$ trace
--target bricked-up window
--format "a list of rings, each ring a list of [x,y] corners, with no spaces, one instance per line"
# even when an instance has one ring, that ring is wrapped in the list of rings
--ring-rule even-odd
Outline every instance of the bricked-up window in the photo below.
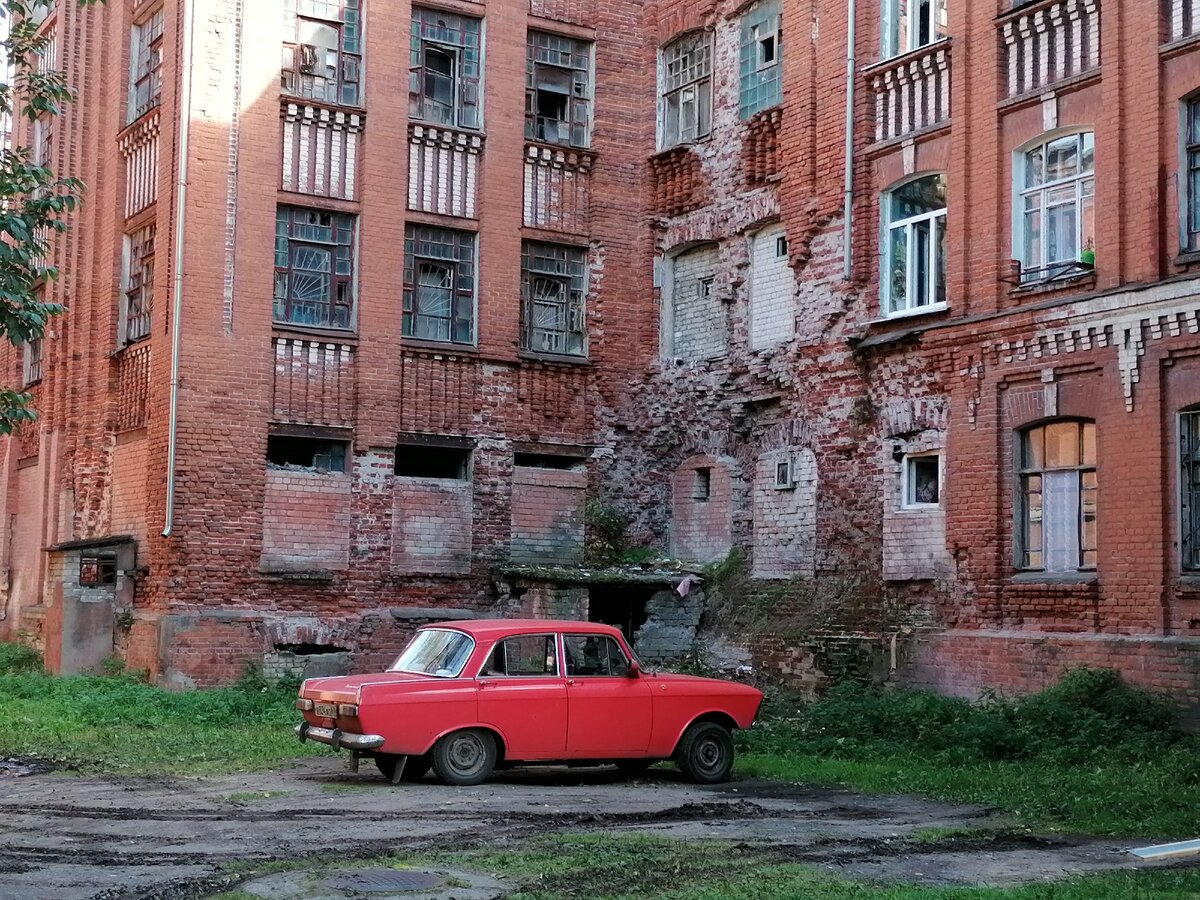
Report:
[[[423,340],[468,344],[474,341],[475,268],[476,234],[420,225],[411,224],[406,227],[403,296],[403,336]]]
[[[665,149],[684,143],[693,142],[708,137],[711,128],[712,84],[712,50],[710,33],[699,31],[684,36],[667,45],[661,52],[660,67],[661,111],[659,134],[659,148]]]
[[[1186,132],[1184,138],[1184,160],[1186,168],[1186,187],[1187,195],[1183,244],[1184,249],[1193,251],[1200,250],[1200,94],[1188,100],[1186,107]]]
[[[268,464],[274,467],[292,467],[330,473],[346,473],[346,466],[348,442],[344,441],[298,437],[283,435],[270,435],[268,439],[267,458]]]
[[[932,43],[944,37],[947,31],[947,0],[882,0],[881,24],[882,28],[882,53],[885,58],[907,53]]]
[[[527,139],[580,148],[589,147],[591,97],[591,44],[563,36],[530,30],[527,40],[525,135]]]
[[[1057,421],[1023,431],[1019,437],[1019,524],[1017,562],[1019,568],[1055,573],[1095,568],[1097,561],[1097,459],[1096,426],[1091,422]]]
[[[334,104],[359,106],[361,97],[362,46],[360,0],[284,0],[284,39],[282,49],[281,86],[284,93]]]
[[[278,207],[275,253],[274,321],[281,323],[306,326],[346,329],[352,328],[353,314],[354,243],[355,221],[353,216],[294,207]]]
[[[395,456],[395,473],[396,477],[453,480],[465,481],[470,479],[471,451],[464,447],[452,447],[421,444],[401,444],[396,447]]]
[[[42,381],[43,373],[43,350],[44,346],[42,337],[26,342],[23,346],[23,356],[22,377],[23,385],[27,387]]]
[[[946,304],[946,182],[942,175],[932,175],[907,182],[883,195],[886,226],[882,280],[883,308],[885,315],[895,315],[940,306]]]
[[[154,279],[156,225],[151,224],[125,237],[125,272],[123,288],[123,306],[120,319],[122,332],[121,343],[131,343],[147,337],[150,333]]]
[[[585,313],[586,283],[586,257],[582,249],[528,241],[522,245],[522,349],[535,352],[580,356],[586,353]]]
[[[164,12],[160,7],[145,20],[132,26],[130,46],[130,79],[127,115],[127,122],[133,122],[152,109],[158,107],[161,101],[163,54]]]
[[[740,118],[744,120],[758,112],[777,105],[782,101],[781,82],[781,65],[782,43],[780,0],[760,0],[742,15],[741,22],[740,71],[740,93],[739,108]]]
[[[1022,276],[1025,281],[1044,280],[1077,270],[1087,250],[1094,256],[1094,136],[1091,131],[1063,136],[1040,143],[1023,154],[1018,167],[1019,241]]]
[[[477,129],[481,127],[481,99],[482,23],[480,19],[456,15],[444,11],[413,7],[410,61],[410,119],[439,125]]]
[[[1179,423],[1180,503],[1180,535],[1181,561],[1183,570],[1190,572],[1200,572],[1200,408],[1193,408],[1180,414]]]
[[[907,508],[933,507],[940,505],[941,475],[941,458],[939,454],[907,455],[903,461],[902,480],[902,507]]]

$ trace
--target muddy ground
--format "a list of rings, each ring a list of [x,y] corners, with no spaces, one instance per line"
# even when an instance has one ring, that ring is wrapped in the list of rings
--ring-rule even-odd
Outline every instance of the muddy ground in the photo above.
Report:
[[[19,776],[0,772],[0,898],[51,900],[203,897],[229,887],[226,865],[330,855],[365,860],[399,848],[417,850],[469,848],[555,831],[642,832],[687,839],[716,839],[767,845],[778,857],[832,868],[844,876],[932,884],[1007,884],[1138,865],[1126,852],[1129,842],[1073,837],[1040,838],[1007,832],[1005,823],[989,810],[903,797],[866,797],[847,792],[771,782],[739,782],[711,789],[684,784],[673,769],[657,769],[632,779],[611,769],[534,769],[505,772],[476,788],[449,788],[432,781],[394,786],[380,778],[368,761],[355,775],[337,758],[315,756],[273,772],[214,777],[83,777],[44,771]],[[911,838],[930,829],[987,829],[991,832],[916,844]]]

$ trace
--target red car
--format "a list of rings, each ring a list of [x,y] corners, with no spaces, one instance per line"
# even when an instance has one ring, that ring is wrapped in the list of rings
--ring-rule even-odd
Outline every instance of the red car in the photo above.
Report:
[[[355,764],[360,756],[372,756],[382,774],[394,782],[421,778],[431,767],[446,784],[471,785],[485,781],[496,767],[530,763],[611,764],[638,771],[659,760],[673,759],[688,778],[701,783],[728,781],[733,763],[732,729],[750,727],[763,696],[759,690],[742,684],[684,675],[643,671],[618,629],[597,623],[539,620],[478,620],[422,627],[390,669],[381,674],[310,679],[302,683],[296,705],[305,719],[296,729],[298,737],[353,751]]]

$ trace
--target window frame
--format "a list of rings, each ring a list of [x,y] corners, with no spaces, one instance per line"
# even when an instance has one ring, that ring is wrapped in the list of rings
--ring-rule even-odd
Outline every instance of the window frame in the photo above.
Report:
[[[943,453],[940,449],[905,453],[901,462],[901,481],[900,510],[929,510],[941,508],[944,485],[944,464]],[[937,502],[924,502],[912,499],[912,492],[915,486],[913,475],[914,463],[918,460],[927,460],[932,458],[937,460]]]
[[[588,356],[587,310],[588,290],[588,253],[585,249],[568,245],[526,240],[522,242],[521,263],[521,280],[520,347],[523,352],[584,359]],[[534,314],[535,306],[547,303],[536,296],[534,288],[539,280],[558,283],[562,290],[560,305],[563,328],[557,331],[547,328],[539,328]],[[557,349],[548,349],[535,340],[539,332],[544,335],[552,333],[559,335],[561,346]],[[557,271],[535,266],[537,260],[555,262]],[[569,349],[572,337],[578,340],[578,350]]]
[[[28,388],[41,382],[44,374],[44,336],[25,341],[22,345],[22,388]]]
[[[1014,151],[1012,179],[1013,191],[1012,219],[1013,225],[1013,258],[1021,262],[1021,284],[1035,283],[1078,272],[1082,267],[1092,268],[1081,261],[1088,242],[1094,242],[1096,203],[1095,185],[1096,171],[1095,166],[1096,154],[1095,131],[1086,127],[1077,127],[1044,133]],[[1075,220],[1075,250],[1073,259],[1049,260],[1049,217],[1051,210],[1066,207],[1068,203],[1049,203],[1049,196],[1070,186],[1074,187],[1074,198],[1071,202]],[[1073,175],[1053,181],[1044,180],[1049,147],[1068,138],[1075,138],[1080,169]],[[1038,212],[1039,258],[1035,261],[1029,259],[1028,248],[1030,234],[1027,224],[1030,212]],[[1030,158],[1039,150],[1042,154],[1043,177],[1040,183],[1028,186]],[[1090,198],[1093,235],[1084,237],[1085,202]],[[1089,144],[1091,149],[1091,168],[1085,171],[1082,167]],[[1039,203],[1036,209],[1027,209],[1027,200],[1036,195]],[[1084,185],[1090,185],[1090,193],[1084,193]]]
[[[411,35],[409,55],[409,120],[433,126],[478,131],[484,128],[484,59],[485,19],[414,4],[411,9]],[[427,52],[431,47],[446,53],[453,59],[452,84],[452,102],[448,122],[439,117],[430,117],[426,60]],[[454,32],[460,36],[457,43],[450,37]]]
[[[921,23],[920,16],[908,16],[903,27],[898,7],[901,0],[881,0],[881,13],[880,18],[881,36],[880,47],[882,60],[890,59],[908,54],[937,43],[948,38],[948,0],[930,0],[928,8],[929,16],[929,40],[919,43]],[[900,34],[902,26],[905,34]]]
[[[478,233],[410,222],[406,226],[402,285],[401,334],[404,340],[463,346],[475,346],[478,338]],[[447,316],[434,316],[419,309],[419,284],[417,275],[422,265],[450,270],[450,308]],[[418,333],[418,323],[424,320],[439,320],[447,323],[448,337],[431,337]],[[453,248],[454,256],[439,256],[418,250],[436,245]],[[456,329],[462,321],[467,323],[469,333],[464,337],[456,335]],[[469,288],[463,287],[469,276]],[[462,314],[465,307],[469,315]]]
[[[1179,214],[1179,232],[1180,252],[1185,253],[1200,252],[1200,91],[1196,91],[1181,100],[1179,128],[1180,135],[1179,166],[1180,177],[1184,179],[1183,189],[1179,193],[1181,200]]]
[[[363,0],[289,0],[284,5],[284,28],[291,39],[283,41],[280,74],[280,88],[283,95],[337,106],[362,108],[364,80]],[[333,29],[337,35],[335,77],[319,76],[314,72],[305,73],[303,59],[303,47],[316,45],[304,44],[300,39],[303,22],[313,22]],[[336,5],[339,17],[331,18],[328,14],[332,5]],[[318,79],[325,88],[319,93],[314,89]],[[305,77],[310,80],[306,90]]]
[[[759,0],[741,14],[739,25],[740,35],[738,85],[739,120],[744,121],[765,110],[782,104],[782,62],[783,48],[782,3],[778,0]],[[762,49],[767,38],[773,40],[774,56],[770,61],[763,60]]]
[[[276,218],[272,322],[275,327],[317,329],[350,332],[355,331],[357,310],[356,295],[358,262],[357,253],[358,216],[314,207],[278,204]],[[329,254],[330,268],[328,274],[328,297],[322,304],[328,310],[324,322],[303,321],[292,313],[293,306],[307,302],[293,296],[296,250],[303,247],[316,248]],[[296,234],[296,228],[330,228],[332,238],[327,241]],[[297,214],[329,216],[329,224],[296,221]],[[345,309],[345,324],[338,324],[338,309]],[[287,264],[281,266],[281,248],[285,248]],[[281,279],[285,279],[286,288],[282,298],[280,294]],[[349,272],[338,272],[341,262],[346,263]],[[348,239],[343,243],[339,235],[344,231]],[[280,313],[281,301],[284,313]]]
[[[590,149],[593,120],[594,92],[594,42],[575,38],[539,29],[529,29],[527,33],[525,131],[525,139],[558,146],[567,146],[579,149]],[[543,117],[537,115],[539,108],[537,101],[539,81],[538,74],[541,67],[568,73],[573,90],[566,95],[566,120],[557,120],[566,125],[567,135],[565,140],[546,135],[541,124]],[[568,45],[557,52],[585,58],[583,68],[538,59],[538,51],[550,52],[549,44],[552,40]],[[576,94],[579,85],[577,73],[582,73],[583,95]],[[538,46],[539,38],[545,42]]]
[[[562,663],[560,642],[556,631],[523,634],[514,634],[499,638],[494,643],[480,665],[476,678],[519,679],[545,678],[559,680],[564,676],[564,668]],[[507,653],[506,658],[505,672],[501,673],[489,671],[489,665],[495,653],[508,641],[541,638],[549,642],[554,651],[554,671],[549,673],[511,674],[507,671]]]
[[[124,236],[121,294],[121,304],[118,317],[119,335],[118,345],[123,347],[149,338],[152,326],[155,259],[156,223],[151,222]]]
[[[943,172],[927,172],[899,181],[884,192],[881,205],[880,266],[880,301],[882,315],[887,319],[941,311],[948,308],[948,280],[946,268],[948,253],[945,245],[948,240],[948,182]],[[945,204],[941,208],[894,220],[894,206],[902,189],[930,178],[940,180]],[[893,295],[893,233],[902,230],[905,234],[905,294],[903,307],[896,309],[896,299]],[[917,298],[918,266],[918,227],[929,222],[931,237],[926,264],[931,275],[923,298]]]
[[[1018,571],[1058,576],[1095,572],[1098,567],[1099,491],[1098,430],[1095,421],[1079,418],[1056,418],[1031,424],[1015,432],[1014,453],[1014,565]],[[1076,472],[1078,504],[1074,514],[1077,537],[1077,557],[1075,567],[1047,569],[1047,549],[1046,540],[1049,524],[1046,513],[1046,479],[1047,473]],[[1072,424],[1077,428],[1076,464],[1050,466],[1046,457],[1045,433],[1050,427]],[[1027,465],[1027,443],[1034,432],[1043,432],[1043,457],[1041,466]],[[1040,549],[1032,550],[1029,532],[1033,521],[1029,498],[1033,493],[1039,496],[1039,508]],[[1086,540],[1086,508],[1089,493],[1093,504],[1092,523],[1095,545],[1089,546]],[[1092,428],[1092,462],[1088,463],[1088,440],[1087,431]],[[1039,478],[1038,490],[1030,490],[1032,478]],[[1040,564],[1033,564],[1030,560],[1033,553],[1040,554]],[[1092,475],[1092,486],[1085,486],[1087,475]],[[1088,554],[1092,554],[1092,561],[1088,562]]]
[[[1178,482],[1176,509],[1179,553],[1179,571],[1186,576],[1200,576],[1200,481],[1196,481],[1195,490],[1188,490],[1194,480],[1190,474],[1185,478],[1185,470],[1190,461],[1186,458],[1187,440],[1185,421],[1191,420],[1191,453],[1194,458],[1190,465],[1200,472],[1200,404],[1182,408],[1176,415],[1177,438],[1176,445],[1176,471]],[[1189,551],[1189,536],[1197,538]]]
[[[130,30],[129,57],[129,76],[125,125],[131,124],[161,106],[164,60],[165,10],[161,5],[133,23]],[[146,97],[142,100],[141,89],[145,85]]]
[[[608,634],[567,632],[562,632],[562,658],[563,668],[568,678],[627,678],[630,665],[633,661],[631,657],[625,653],[620,641]],[[625,661],[625,672],[617,674],[607,673],[595,673],[581,674],[571,668],[572,663],[571,656],[567,643],[570,638],[605,640],[618,650],[618,657]],[[609,655],[607,659],[610,663],[613,657]]]
[[[712,130],[714,69],[713,64],[714,46],[713,33],[707,29],[697,29],[678,35],[661,47],[658,54],[658,91],[657,142],[659,151],[698,143],[709,138]],[[686,91],[692,91],[695,110],[694,132],[685,134],[682,125],[684,107],[682,97]],[[691,52],[702,51],[699,63],[684,66],[682,61],[686,55],[681,50],[678,61],[672,59],[672,52],[694,41]],[[705,71],[685,80],[680,76],[676,82],[670,73],[674,62],[685,70],[695,67]],[[673,101],[675,109],[673,131],[671,126]]]

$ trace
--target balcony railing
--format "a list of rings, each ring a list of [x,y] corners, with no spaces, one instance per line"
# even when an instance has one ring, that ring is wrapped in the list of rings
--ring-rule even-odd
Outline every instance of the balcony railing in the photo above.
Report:
[[[941,124],[950,118],[951,89],[950,46],[943,41],[873,67],[869,72],[876,99],[876,141],[886,141]]]
[[[1100,64],[1100,15],[1099,0],[1056,0],[1036,4],[1001,22],[1001,27],[1007,64],[1007,96],[1012,97],[1035,91],[1097,68]]]

